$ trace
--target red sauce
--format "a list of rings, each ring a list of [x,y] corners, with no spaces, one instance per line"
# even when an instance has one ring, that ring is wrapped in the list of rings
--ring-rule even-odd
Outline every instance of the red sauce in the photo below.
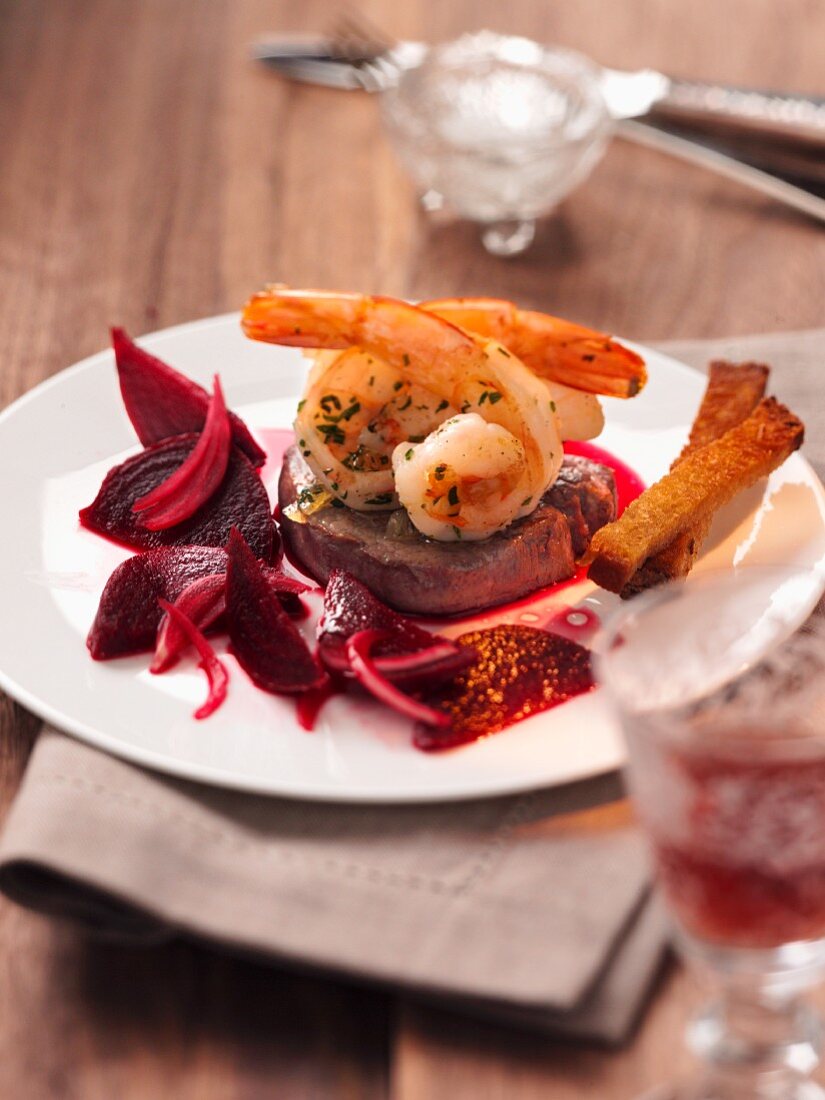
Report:
[[[574,607],[566,606],[555,612],[551,617],[541,624],[541,628],[549,632],[583,644],[594,636],[601,624],[600,618],[592,608],[583,605]]]
[[[676,760],[686,804],[675,811],[684,820],[675,837],[654,837],[656,855],[664,888],[676,915],[691,933],[716,943],[764,949],[795,941],[817,939],[825,935],[825,766],[823,760],[763,761],[757,758],[725,757],[717,754],[678,756]]]
[[[344,686],[339,678],[331,678],[325,686],[305,693],[296,698],[296,714],[298,722],[301,728],[309,732],[313,731],[319,714],[325,703],[331,698],[344,692]]]
[[[564,443],[565,454],[582,456],[610,467],[614,472],[617,494],[617,515],[621,514],[630,502],[636,499],[646,487],[644,482],[634,470],[610,452],[590,442],[581,442],[569,441]]]
[[[265,428],[256,430],[256,436],[267,455],[266,461],[260,472],[261,476],[265,483],[277,484],[277,480],[283,461],[284,454],[295,441],[295,436],[292,428]]]

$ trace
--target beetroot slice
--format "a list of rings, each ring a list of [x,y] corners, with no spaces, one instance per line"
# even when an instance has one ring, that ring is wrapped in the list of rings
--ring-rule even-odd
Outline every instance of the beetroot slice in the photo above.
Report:
[[[346,646],[350,669],[361,684],[371,695],[407,717],[428,726],[435,726],[443,729],[450,725],[451,720],[449,714],[434,709],[404,693],[380,673],[370,655],[373,646],[388,639],[388,632],[369,629],[355,632],[347,641]]]
[[[122,327],[111,330],[121,392],[125,408],[141,442],[146,445],[186,433],[201,431],[206,420],[209,396],[206,390],[135,344]],[[267,455],[256,442],[244,422],[236,414],[229,412],[233,441],[246,455],[255,468],[261,467]]]
[[[194,718],[200,720],[208,717],[224,702],[227,693],[228,675],[226,668],[216,655],[210,644],[201,632],[179,608],[160,598],[159,603],[161,608],[170,618],[188,637],[197,650],[200,658],[200,666],[206,674],[209,686],[208,696],[204,704],[194,712]]]
[[[129,558],[114,570],[105,586],[87,644],[93,658],[103,660],[152,650],[156,644],[156,637],[162,617],[157,601],[160,597],[174,603],[192,583],[211,575],[221,574],[221,603],[227,560],[226,552],[221,548],[187,546],[157,549]],[[278,594],[278,598],[292,605],[309,586],[270,567],[264,567],[267,581]],[[195,615],[195,622],[202,627],[206,626]]]
[[[199,630],[204,631],[216,622],[225,611],[225,574],[221,572],[207,575],[194,580],[183,589],[174,602],[174,606]],[[159,674],[171,668],[191,642],[191,637],[175,616],[164,613],[158,628],[153,662],[150,668],[151,673]]]
[[[225,611],[225,571],[202,577],[190,583],[175,600],[175,604],[202,632],[219,622]],[[164,615],[158,628],[153,662],[149,670],[154,673],[161,673],[173,666],[190,643],[188,637],[170,616]],[[308,590],[308,585],[273,568],[264,565],[263,569],[268,583],[276,594],[285,611],[292,617],[303,618],[308,614],[300,598],[300,594]]]
[[[231,445],[231,430],[220,382],[216,374],[214,381],[214,389],[204,427],[194,448],[183,463],[166,479],[132,505],[133,512],[140,512],[139,523],[151,530],[160,530],[175,526],[191,516],[208,501],[221,484],[227,467]]]
[[[327,681],[327,675],[314,658],[302,636],[287,615],[269,584],[261,566],[237,529],[233,529],[229,537],[226,589],[227,614],[232,652],[255,684],[262,689],[275,694],[294,694],[321,687]]]
[[[378,600],[366,586],[345,571],[335,570],[330,577],[324,598],[324,611],[319,630],[319,655],[326,666],[337,671],[349,671],[349,659],[346,642],[353,634],[365,630],[382,631],[383,637],[375,640],[375,649],[371,658],[384,677],[395,681],[412,683],[422,680],[442,679],[465,667],[473,657],[453,642],[428,632]],[[429,652],[429,658],[411,656]]]
[[[237,525],[257,557],[267,561],[272,559],[276,536],[266,490],[244,454],[235,447],[231,450],[226,473],[216,493],[188,519],[172,528],[154,531],[142,526],[132,508],[135,501],[147,494],[181,466],[197,444],[198,434],[189,434],[155,444],[109,471],[93,503],[80,512],[80,522],[86,527],[114,540],[141,550],[176,545],[225,546],[230,530]]]
[[[114,570],[104,588],[96,615],[87,639],[87,645],[94,660],[103,660],[150,650],[154,647],[156,634],[162,615],[158,602],[159,597],[173,602],[192,581],[207,575],[225,571],[226,555],[222,548],[188,546],[155,550],[129,558]]]

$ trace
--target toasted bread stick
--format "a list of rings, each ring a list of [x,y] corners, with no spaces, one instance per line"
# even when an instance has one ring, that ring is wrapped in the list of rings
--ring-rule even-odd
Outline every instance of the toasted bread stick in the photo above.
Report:
[[[752,362],[736,364],[721,359],[710,363],[708,384],[684,449],[674,461],[673,467],[690,454],[716,440],[751,414],[764,395],[769,374],[769,366]]]
[[[688,443],[671,465],[672,470],[687,456],[716,439],[741,422],[752,412],[764,395],[769,373],[768,366],[750,362],[737,365],[726,361],[715,361],[710,364],[708,385],[690,432]],[[621,591],[622,598],[627,598],[649,588],[687,574],[692,568],[711,527],[713,517],[712,512],[679,535],[661,551],[645,561]]]
[[[779,466],[803,442],[804,426],[796,416],[773,398],[764,398],[751,415],[720,438],[687,456],[669,473],[630,504],[618,520],[596,532],[585,560],[591,564],[587,576],[609,591],[620,592],[643,563],[666,546],[676,537],[713,513],[739,493]]]

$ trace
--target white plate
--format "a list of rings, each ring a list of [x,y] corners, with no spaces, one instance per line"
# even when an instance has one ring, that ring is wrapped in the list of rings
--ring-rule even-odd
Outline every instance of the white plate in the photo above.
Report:
[[[190,715],[205,693],[202,675],[191,661],[164,677],[151,677],[145,657],[102,663],[90,660],[84,642],[106,577],[130,553],[78,528],[77,509],[93,500],[105,470],[138,448],[119,398],[112,352],[106,351],[69,368],[29,393],[0,416],[0,507],[4,526],[3,565],[0,575],[0,686],[33,711],[70,733],[132,761],[196,780],[272,794],[338,801],[423,801],[493,795],[561,783],[611,770],[623,760],[618,734],[597,691],[475,744],[442,754],[424,754],[411,747],[409,722],[379,704],[339,697],[327,705],[313,734],[299,729],[292,702],[256,691],[230,657],[230,699],[211,719],[197,723]],[[250,342],[241,335],[236,315],[230,315],[166,330],[140,342],[204,385],[220,370],[228,400],[254,429],[289,425],[305,371],[299,352]],[[796,454],[767,482],[739,499],[719,517],[701,568],[747,562],[812,565],[825,561],[825,492],[806,462]],[[630,402],[606,401],[608,424],[599,443],[633,466],[648,483],[662,475],[683,441],[705,383],[700,375],[659,353],[640,348],[647,358],[651,380],[642,395]],[[586,583],[559,591],[541,606],[509,614],[543,618],[551,604],[585,603],[603,617],[616,602]]]

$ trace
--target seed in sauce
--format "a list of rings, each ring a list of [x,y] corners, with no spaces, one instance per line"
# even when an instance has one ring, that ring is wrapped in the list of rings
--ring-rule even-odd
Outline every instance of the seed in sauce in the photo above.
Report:
[[[449,683],[427,694],[426,703],[450,714],[452,721],[449,731],[436,730],[420,726],[416,728],[415,745],[422,750],[438,750],[474,741],[531,715],[551,708],[591,689],[593,685],[589,650],[573,641],[526,625],[501,624],[494,627],[468,632],[457,639],[458,643],[476,648],[478,656],[475,663]]]

